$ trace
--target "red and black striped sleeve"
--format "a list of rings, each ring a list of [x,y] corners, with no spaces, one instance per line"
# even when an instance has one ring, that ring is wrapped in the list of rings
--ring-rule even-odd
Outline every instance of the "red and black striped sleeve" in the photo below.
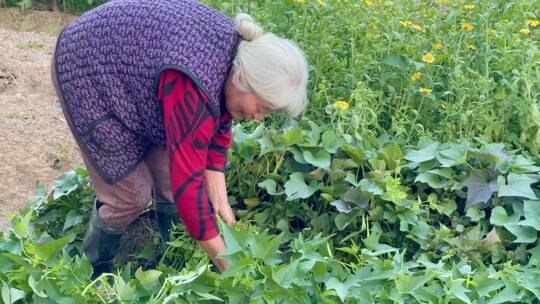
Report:
[[[214,210],[207,196],[207,192],[205,172],[207,165],[208,150],[211,144],[217,122],[213,116],[207,98],[202,90],[198,88],[190,78],[179,71],[173,70],[166,70],[160,77],[158,99],[162,104],[166,131],[167,145],[169,153],[169,165],[172,191],[179,214],[189,233],[197,240],[209,240],[220,234]]]
[[[207,169],[210,170],[224,172],[227,159],[227,152],[230,148],[232,137],[232,132],[231,128],[232,124],[232,118],[228,112],[221,115],[220,124],[216,132],[212,138],[207,152]]]

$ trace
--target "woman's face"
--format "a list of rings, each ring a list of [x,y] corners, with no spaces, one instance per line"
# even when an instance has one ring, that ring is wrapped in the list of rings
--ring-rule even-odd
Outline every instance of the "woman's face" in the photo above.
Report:
[[[237,120],[253,119],[262,120],[269,114],[270,114],[277,109],[271,104],[263,100],[254,93],[252,92],[244,92],[237,89],[232,82],[232,77],[228,77],[226,81],[224,90],[226,99],[225,104],[227,109],[233,118]]]

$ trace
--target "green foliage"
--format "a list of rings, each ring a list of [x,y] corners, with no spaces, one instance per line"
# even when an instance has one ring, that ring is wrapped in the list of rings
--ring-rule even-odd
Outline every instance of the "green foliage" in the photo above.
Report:
[[[90,282],[91,268],[85,257],[81,257],[81,239],[94,197],[84,168],[69,172],[53,183],[50,193],[41,187],[26,207],[14,216],[6,239],[0,240],[0,258],[3,301],[50,301],[71,303],[83,299],[87,302],[166,303],[170,302],[285,303],[418,303],[479,302],[500,303],[514,301],[530,303],[540,295],[540,244],[538,240],[540,205],[535,189],[540,179],[540,168],[533,165],[538,160],[496,149],[494,145],[474,148],[467,143],[449,144],[423,142],[411,149],[385,137],[364,141],[330,138],[331,130],[307,120],[302,120],[279,132],[257,128],[251,133],[245,133],[237,125],[234,138],[244,138],[233,147],[229,180],[230,195],[238,198],[249,197],[257,200],[257,204],[237,202],[235,208],[242,219],[234,229],[222,224],[222,232],[228,248],[222,257],[231,265],[222,275],[214,272],[205,255],[181,227],[177,229],[165,255],[173,263],[169,267],[160,262],[156,269],[142,269],[135,263],[128,264],[116,274],[108,274]],[[308,162],[304,156],[307,150],[313,155],[327,154],[328,163]],[[482,174],[487,174],[501,183],[491,183],[489,192],[479,186]],[[244,149],[259,152],[254,154],[241,154]],[[468,204],[467,193],[476,199]]]
[[[540,298],[540,243],[538,239],[540,208],[540,157],[540,124],[538,74],[538,30],[525,23],[525,19],[537,19],[540,13],[534,1],[473,1],[468,9],[459,1],[363,1],[204,1],[233,16],[240,10],[251,14],[267,29],[297,41],[305,51],[311,65],[308,114],[296,122],[276,115],[266,125],[253,123],[235,126],[227,177],[231,205],[241,221],[233,228],[221,225],[227,249],[223,256],[231,265],[223,274],[217,274],[204,253],[181,226],[175,230],[163,258],[153,269],[135,260],[114,273],[90,281],[91,267],[81,251],[81,242],[94,198],[85,169],[68,172],[54,183],[50,192],[40,187],[27,206],[16,213],[4,238],[0,239],[1,302],[104,303],[502,303],[536,303]],[[147,246],[135,257],[149,260],[155,253]],[[474,26],[470,31],[462,28],[463,21]],[[531,29],[527,36],[518,32],[524,27]],[[429,52],[434,62],[423,58]]]
[[[406,142],[415,142],[421,137],[428,137],[435,141],[448,142],[473,141],[476,137],[488,142],[504,142],[505,145],[538,153],[540,147],[539,80],[537,62],[540,56],[538,28],[526,23],[526,19],[539,20],[540,8],[536,0],[518,1],[387,1],[383,0],[363,1],[222,1],[205,0],[209,4],[232,16],[241,11],[251,14],[268,32],[274,32],[296,41],[306,53],[310,64],[309,105],[306,116],[317,122],[330,120],[337,131],[355,137],[390,134]],[[337,100],[349,102],[349,109],[341,110],[332,106]],[[432,54],[434,62],[426,62],[421,58],[426,54]],[[464,22],[474,25],[471,31],[461,28]],[[431,94],[420,93],[420,88],[431,89]],[[523,35],[519,29],[529,29],[530,33]],[[281,116],[274,122],[277,127],[282,121]],[[472,4],[473,8],[467,9],[464,4]]]

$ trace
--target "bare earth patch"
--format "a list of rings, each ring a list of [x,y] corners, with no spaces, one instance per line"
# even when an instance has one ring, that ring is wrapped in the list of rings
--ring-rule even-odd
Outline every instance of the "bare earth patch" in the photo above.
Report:
[[[53,180],[76,165],[82,163],[77,146],[66,124],[51,82],[49,69],[57,35],[63,26],[75,17],[70,15],[48,12],[22,12],[17,9],[0,9],[0,188],[0,230],[4,230],[9,222],[8,214],[25,205],[26,200],[33,195],[36,185],[42,184],[48,187]]]

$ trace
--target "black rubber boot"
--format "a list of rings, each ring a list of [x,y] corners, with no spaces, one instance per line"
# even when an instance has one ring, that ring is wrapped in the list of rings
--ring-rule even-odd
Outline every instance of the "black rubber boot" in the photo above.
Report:
[[[175,203],[154,202],[154,210],[155,212],[157,225],[160,232],[161,238],[161,244],[159,252],[157,257],[157,261],[161,260],[165,265],[169,267],[173,266],[173,262],[170,257],[164,256],[167,248],[167,243],[169,240],[169,236],[170,230],[173,225],[180,223],[180,220],[177,211]]]
[[[180,223],[176,206],[174,203],[154,202],[154,209],[156,216],[156,222],[162,238],[164,247],[169,240],[169,231],[172,226]]]
[[[93,208],[91,219],[83,241],[83,250],[93,267],[93,272],[92,279],[98,278],[101,274],[114,271],[114,267],[113,260],[118,250],[122,234],[124,230],[119,228],[112,227],[105,223],[100,217],[98,213],[98,208],[103,204],[98,201]]]

